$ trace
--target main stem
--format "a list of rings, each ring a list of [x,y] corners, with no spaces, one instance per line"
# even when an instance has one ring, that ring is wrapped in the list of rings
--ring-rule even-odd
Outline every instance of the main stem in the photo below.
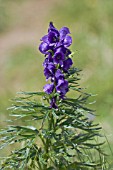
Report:
[[[44,165],[44,170],[48,169],[47,168],[49,158],[49,154],[51,143],[51,138],[49,137],[48,136],[46,140],[45,151],[45,159],[46,165]],[[47,127],[48,125],[48,130],[49,132],[52,131],[53,127],[54,129],[54,119],[52,114],[50,111],[48,118],[48,123]]]

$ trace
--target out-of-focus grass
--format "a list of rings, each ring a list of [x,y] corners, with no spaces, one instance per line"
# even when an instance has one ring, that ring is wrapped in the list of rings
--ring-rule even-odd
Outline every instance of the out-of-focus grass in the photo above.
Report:
[[[82,84],[88,87],[88,91],[90,91],[95,94],[99,94],[95,97],[97,101],[95,106],[97,110],[97,114],[99,114],[99,117],[105,119],[105,117],[109,119],[113,116],[113,104],[112,106],[113,100],[113,74],[112,76],[113,70],[113,28],[113,11],[112,7],[113,5],[113,1],[99,0],[101,1],[95,0],[85,0],[81,1],[77,0],[72,0],[70,1],[66,1],[57,6],[55,14],[55,23],[60,25],[68,25],[71,30],[73,38],[73,45],[72,50],[76,49],[78,51],[75,55],[75,65],[76,65],[83,69]],[[57,13],[57,8],[58,10],[58,16]]]
[[[110,143],[113,144],[113,127],[112,123],[113,115],[113,21],[113,0],[69,0],[65,0],[65,3],[59,0],[56,2],[55,0],[50,16],[47,16],[47,20],[46,25],[48,24],[48,20],[53,21],[56,26],[60,28],[65,25],[69,27],[71,31],[73,39],[73,44],[71,48],[75,52],[74,61],[75,65],[83,70],[82,75],[81,86],[88,88],[87,91],[98,95],[92,99],[96,100],[94,107],[97,111],[97,121],[101,121],[105,130],[105,133],[107,133],[108,141],[110,138]],[[43,57],[41,57],[34,46],[25,45],[14,48],[10,54],[4,69],[5,83],[6,84],[5,88],[5,92],[0,91],[1,92],[0,101],[0,112],[1,114],[6,112],[5,109],[9,104],[8,100],[14,96],[16,89],[20,90],[31,91],[35,91],[42,90],[42,86],[44,85],[44,79],[42,67]],[[13,16],[12,7],[8,5],[10,3],[16,7],[19,3],[23,3],[23,1],[1,0],[0,14],[0,32],[2,33],[6,30],[13,28],[13,26],[16,21],[16,16]],[[20,13],[20,17],[22,17],[23,13]],[[29,2],[24,0],[24,4],[25,3]],[[40,18],[41,21],[41,15]]]
[[[0,0],[0,33],[3,33],[7,31],[12,28],[13,28],[13,25],[15,21],[15,16],[14,12],[15,8],[18,8],[16,7],[20,5],[26,0],[14,0],[16,1],[10,0]]]

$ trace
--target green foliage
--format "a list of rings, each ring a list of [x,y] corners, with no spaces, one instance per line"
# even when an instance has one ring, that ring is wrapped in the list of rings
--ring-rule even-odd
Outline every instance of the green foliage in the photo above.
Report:
[[[9,121],[12,122],[5,128],[0,131],[1,139],[1,143],[0,148],[2,149],[6,147],[15,143],[19,143],[20,145],[18,149],[14,149],[9,156],[6,156],[1,162],[1,170],[14,169],[18,169],[22,170],[26,169],[43,170],[96,170],[107,170],[108,166],[106,159],[106,155],[103,151],[103,141],[99,142],[102,137],[101,133],[101,127],[89,119],[87,114],[93,114],[94,111],[86,107],[87,100],[91,95],[84,92],[80,87],[78,83],[80,70],[76,68],[72,68],[66,76],[70,84],[69,88],[72,90],[75,95],[74,99],[69,97],[64,100],[58,100],[58,109],[52,109],[48,106],[48,102],[49,96],[43,92],[20,92],[17,97],[13,100],[13,105],[9,108],[11,111],[11,115],[9,115],[13,118]],[[18,125],[19,120],[23,121],[23,125]]]

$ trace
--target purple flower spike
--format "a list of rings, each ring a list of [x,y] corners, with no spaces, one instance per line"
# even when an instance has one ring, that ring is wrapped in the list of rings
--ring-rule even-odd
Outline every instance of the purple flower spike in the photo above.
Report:
[[[43,87],[44,91],[45,92],[48,94],[51,94],[53,92],[54,88],[54,84],[47,84]]]
[[[63,70],[66,72],[69,70],[73,63],[71,58],[69,58],[63,62]]]
[[[49,98],[50,104],[50,108],[54,108],[56,109],[58,108],[57,104],[56,104],[59,99],[64,99],[66,94],[69,90],[68,86],[68,82],[69,81],[65,80],[65,75],[68,71],[72,65],[73,63],[71,58],[69,58],[69,56],[71,53],[71,52],[68,48],[72,43],[72,39],[70,35],[69,37],[70,32],[68,28],[67,27],[63,27],[58,31],[54,26],[52,22],[50,22],[48,30],[48,34],[42,37],[41,41],[42,41],[39,47],[40,52],[44,54],[45,58],[44,63],[43,61],[44,70],[44,74],[46,78],[46,80],[50,80],[51,84],[46,84],[43,89],[44,89],[44,92],[51,95]],[[54,95],[57,93],[59,93],[59,95]]]

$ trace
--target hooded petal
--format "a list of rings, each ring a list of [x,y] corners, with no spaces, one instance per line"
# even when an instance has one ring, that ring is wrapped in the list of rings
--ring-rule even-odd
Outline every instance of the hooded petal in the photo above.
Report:
[[[62,27],[59,32],[60,34],[60,40],[63,40],[67,34],[70,34],[70,32],[68,28],[66,27]]]
[[[69,47],[72,43],[72,37],[68,35],[66,35],[66,36],[63,43],[65,47]]]
[[[49,49],[49,45],[47,43],[43,42],[42,42],[39,47],[40,52],[44,54],[47,54],[47,52]]]
[[[53,92],[54,88],[54,84],[46,84],[43,88],[44,92],[48,93],[46,94],[51,94]]]
[[[68,72],[67,71],[69,70],[73,63],[71,58],[69,58],[63,62],[63,67],[62,67],[64,71]]]
[[[60,79],[64,79],[64,76],[60,69],[58,69],[55,74],[55,77],[58,81]]]

